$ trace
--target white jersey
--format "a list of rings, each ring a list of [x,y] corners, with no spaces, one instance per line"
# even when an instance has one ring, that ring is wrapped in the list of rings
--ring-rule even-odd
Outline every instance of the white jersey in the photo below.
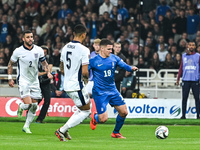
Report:
[[[82,78],[82,65],[86,65],[89,64],[89,56],[90,52],[88,48],[81,44],[80,42],[76,41],[72,41],[65,45],[62,50],[61,55],[60,61],[63,62],[64,68],[64,90],[67,91],[78,91],[82,89],[84,85]]]
[[[23,45],[15,49],[11,57],[11,61],[13,62],[17,62],[18,64],[18,68],[17,72],[18,76],[18,83],[22,82],[26,82],[30,83],[37,82],[39,83],[38,78],[38,62],[41,61],[41,62],[45,60],[44,52],[42,48],[36,45],[33,45],[33,48],[30,50],[28,49]]]

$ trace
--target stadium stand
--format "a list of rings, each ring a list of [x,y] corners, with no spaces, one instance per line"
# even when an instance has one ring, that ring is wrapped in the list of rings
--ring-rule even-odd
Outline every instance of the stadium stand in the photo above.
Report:
[[[82,23],[87,29],[88,34],[84,44],[93,52],[92,44],[95,38],[107,38],[114,42],[119,42],[123,45],[121,52],[130,60],[132,65],[140,66],[141,71],[144,68],[146,76],[140,78],[141,88],[148,88],[145,92],[149,91],[149,88],[156,87],[157,91],[168,88],[181,89],[174,85],[176,76],[180,64],[174,55],[179,54],[180,57],[185,51],[187,43],[189,40],[194,40],[200,46],[200,29],[199,22],[193,24],[192,19],[199,20],[199,16],[200,4],[193,0],[143,0],[143,5],[137,0],[132,1],[128,0],[16,0],[12,1],[6,0],[0,1],[0,80],[1,84],[6,84],[6,66],[14,49],[22,44],[22,31],[29,29],[34,33],[35,44],[40,45],[47,45],[49,49],[49,55],[55,58],[55,64],[59,64],[58,54],[66,43],[73,39],[73,28],[75,24]],[[160,45],[164,45],[164,48],[167,53],[160,52]],[[187,30],[187,26],[192,26],[193,31]],[[158,53],[160,58],[155,58],[154,53]],[[176,51],[171,51],[172,47],[175,47]],[[143,61],[143,65],[139,64],[139,60]],[[172,59],[169,59],[165,56],[168,55]]]

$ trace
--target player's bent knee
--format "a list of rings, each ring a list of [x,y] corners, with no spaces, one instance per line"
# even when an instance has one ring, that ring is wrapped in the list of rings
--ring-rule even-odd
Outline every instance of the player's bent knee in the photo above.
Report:
[[[129,114],[127,113],[129,112],[125,111],[118,114],[123,118],[124,118]]]
[[[99,118],[99,122],[104,123],[108,120],[108,117],[102,117],[104,118],[100,117]]]
[[[89,101],[89,103],[83,106],[79,107],[77,107],[81,110],[90,110],[91,112],[91,107],[92,109],[91,104]]]

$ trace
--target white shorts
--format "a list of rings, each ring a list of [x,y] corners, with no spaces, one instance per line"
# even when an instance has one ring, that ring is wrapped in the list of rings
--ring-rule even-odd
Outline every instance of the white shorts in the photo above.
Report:
[[[86,90],[89,92],[87,93],[92,95],[92,90],[94,85],[94,81],[88,81],[88,83],[86,85]]]
[[[36,99],[34,100],[40,99],[42,98],[41,91],[40,87],[38,82],[31,83],[27,82],[19,82],[19,86],[18,86],[21,98],[27,97],[29,96],[34,99]]]
[[[78,91],[68,92],[66,90],[67,95],[71,98],[72,98],[76,106],[79,107],[83,106],[89,103],[90,99],[88,93],[85,88],[85,86],[82,90]]]

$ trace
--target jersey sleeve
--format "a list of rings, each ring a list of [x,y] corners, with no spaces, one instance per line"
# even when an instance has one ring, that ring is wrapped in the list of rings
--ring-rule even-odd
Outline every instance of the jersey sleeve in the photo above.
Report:
[[[122,68],[130,72],[132,72],[132,68],[131,70],[132,67],[126,64],[122,59],[117,56],[116,57],[117,61],[117,65],[121,68]]]
[[[85,48],[84,52],[83,50],[82,59],[82,65],[85,65],[89,64],[89,60],[90,52],[88,48]]]
[[[18,50],[16,48],[13,52],[13,53],[10,59],[11,59],[11,61],[15,63],[15,61],[16,63],[19,57],[18,54]]]
[[[45,58],[43,49],[41,47],[39,55],[39,61],[42,62],[46,60],[46,58]]]

